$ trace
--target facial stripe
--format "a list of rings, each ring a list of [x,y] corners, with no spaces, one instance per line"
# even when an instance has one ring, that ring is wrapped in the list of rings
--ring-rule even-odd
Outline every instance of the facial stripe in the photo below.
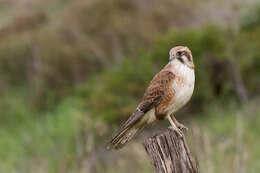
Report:
[[[178,58],[180,62],[184,64],[184,61],[182,57],[180,57]]]
[[[185,55],[190,62],[192,61],[191,58],[190,54],[187,52],[185,52]]]

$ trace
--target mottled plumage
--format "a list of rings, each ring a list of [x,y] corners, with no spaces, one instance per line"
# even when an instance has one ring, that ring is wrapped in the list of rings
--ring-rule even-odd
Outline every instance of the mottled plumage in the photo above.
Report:
[[[172,120],[170,116],[188,102],[193,92],[194,84],[195,83],[194,66],[191,51],[186,47],[181,46],[177,46],[170,50],[170,54],[169,63],[157,74],[153,78],[145,92],[143,97],[140,103],[137,107],[135,111],[129,118],[121,127],[119,131],[111,141],[110,144],[113,148],[118,149],[122,147],[130,140],[131,140],[138,131],[147,124],[155,121],[156,120],[160,120],[168,118],[173,127],[178,131],[176,127],[180,128],[183,127],[175,118]]]

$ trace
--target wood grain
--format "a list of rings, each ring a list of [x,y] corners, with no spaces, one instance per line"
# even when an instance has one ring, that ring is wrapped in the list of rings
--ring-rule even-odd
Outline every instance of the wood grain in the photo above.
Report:
[[[198,167],[193,160],[188,147],[186,143],[185,137],[182,138],[178,136],[178,135],[173,129],[169,127],[166,131],[161,134],[156,135],[145,140],[144,142],[144,146],[147,153],[151,161],[151,163],[154,169],[155,173],[197,173],[199,172]]]

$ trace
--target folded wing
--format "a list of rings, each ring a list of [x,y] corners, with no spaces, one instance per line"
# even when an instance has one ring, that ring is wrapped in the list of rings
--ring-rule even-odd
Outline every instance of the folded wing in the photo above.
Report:
[[[141,120],[147,112],[163,103],[166,103],[169,99],[167,92],[168,93],[170,89],[171,85],[175,78],[175,76],[172,72],[168,71],[161,71],[153,78],[148,87],[142,99],[142,100],[138,106],[135,111],[129,118],[121,127],[119,131],[110,142],[110,145],[114,148],[118,149],[123,147],[126,143],[130,141],[139,130],[140,129],[145,125],[146,125],[146,122],[142,122]]]

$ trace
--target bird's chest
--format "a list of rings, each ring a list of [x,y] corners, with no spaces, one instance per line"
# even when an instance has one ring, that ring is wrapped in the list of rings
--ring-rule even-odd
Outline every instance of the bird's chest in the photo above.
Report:
[[[178,110],[188,102],[192,95],[194,88],[195,78],[194,71],[189,69],[185,69],[181,72],[176,74],[176,79],[173,83],[171,87],[172,91],[174,94],[172,98],[168,107],[167,112],[172,113]]]

